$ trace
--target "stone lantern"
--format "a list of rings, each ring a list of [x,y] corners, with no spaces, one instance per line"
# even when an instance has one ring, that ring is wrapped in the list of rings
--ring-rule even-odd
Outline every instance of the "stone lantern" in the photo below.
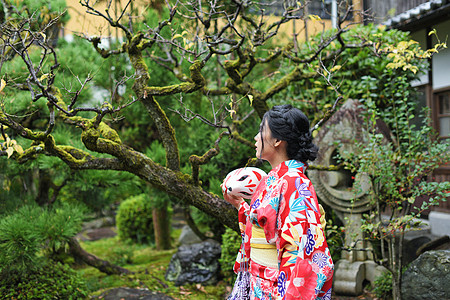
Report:
[[[357,295],[362,293],[363,281],[367,280],[373,283],[375,276],[381,272],[380,268],[374,263],[371,252],[362,250],[371,247],[364,238],[361,228],[362,222],[362,214],[372,209],[371,197],[373,197],[371,181],[366,174],[352,173],[348,170],[328,171],[309,168],[308,175],[314,185],[319,199],[333,209],[346,227],[344,248],[355,250],[343,251],[342,259],[335,263],[335,271],[333,287],[334,291],[339,294]],[[363,115],[365,111],[357,100],[348,100],[321,128],[313,141],[319,146],[319,155],[312,165],[328,167],[338,165],[337,155],[344,157],[356,151],[355,142],[363,142],[368,138],[364,130]]]

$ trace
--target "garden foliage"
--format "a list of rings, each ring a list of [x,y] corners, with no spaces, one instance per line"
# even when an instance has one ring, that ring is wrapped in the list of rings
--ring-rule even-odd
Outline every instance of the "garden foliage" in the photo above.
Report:
[[[236,229],[235,210],[221,200],[220,182],[229,171],[245,165],[254,155],[253,138],[258,131],[261,113],[272,105],[289,103],[303,110],[315,125],[340,97],[358,99],[368,108],[368,132],[373,133],[361,151],[366,157],[352,157],[347,166],[355,172],[370,172],[375,186],[387,185],[386,191],[378,188],[383,205],[394,204],[395,210],[407,208],[413,198],[421,193],[435,193],[446,186],[426,182],[420,170],[429,170],[442,161],[434,155],[445,148],[436,144],[428,128],[414,128],[409,124],[413,116],[410,104],[413,100],[409,83],[416,74],[404,72],[392,56],[386,55],[394,50],[385,45],[415,47],[404,33],[371,25],[328,31],[296,45],[279,45],[278,41],[264,40],[269,35],[264,26],[255,31],[250,18],[239,18],[239,25],[228,23],[229,19],[198,19],[216,2],[204,3],[199,9],[194,2],[158,12],[150,9],[139,15],[131,1],[127,12],[113,9],[102,16],[110,19],[116,38],[99,39],[93,36],[66,41],[59,40],[54,52],[42,44],[39,32],[27,46],[25,60],[17,54],[1,58],[1,148],[0,201],[1,223],[7,242],[21,251],[14,252],[4,243],[0,245],[8,254],[1,262],[2,271],[9,269],[24,270],[41,260],[39,250],[59,249],[76,230],[46,227],[50,231],[42,232],[28,226],[37,216],[20,207],[36,202],[48,206],[61,202],[82,202],[99,215],[109,206],[122,203],[117,219],[120,237],[151,243],[152,209],[170,202],[183,206],[196,205],[194,217],[219,236],[225,224]],[[369,127],[380,117],[391,127],[393,144],[385,145]],[[158,188],[171,195],[160,202],[146,199],[153,188]],[[191,160],[211,150],[216,151],[206,164],[194,165]],[[224,11],[247,13],[250,9],[231,1]],[[39,22],[24,19],[22,24],[23,32],[31,32]],[[424,65],[413,58],[405,64],[408,70],[420,70]],[[13,45],[20,34],[7,35],[8,31],[3,29],[2,38]],[[49,1],[40,1],[38,19],[42,18]],[[408,224],[409,219],[392,220],[395,228]],[[337,252],[338,224],[331,227]],[[392,171],[394,182],[379,178]],[[15,30],[14,22],[1,24],[10,31]],[[36,67],[35,77],[30,81],[30,66]],[[59,11],[59,1],[51,1],[51,7]],[[195,116],[214,123],[211,127]],[[59,109],[74,104],[69,112]],[[34,97],[45,90],[49,96]],[[231,139],[223,138],[224,130],[230,135]],[[26,1],[28,8],[37,1]],[[30,135],[24,135],[22,128],[29,130]],[[384,172],[379,175],[373,165]],[[366,227],[380,225],[368,222]],[[81,1],[88,7],[90,1]],[[192,18],[181,18],[191,14]]]
[[[154,241],[152,210],[153,208],[148,195],[144,194],[140,194],[129,198],[123,201],[120,205],[117,212],[116,221],[119,237],[124,240],[130,240],[137,243],[150,243]]]
[[[57,253],[64,250],[68,240],[74,236],[80,231],[86,209],[79,205],[62,204],[64,205],[56,205],[52,208],[44,208],[33,205],[25,205],[13,213],[0,219],[0,294],[8,299],[72,299],[83,298],[86,294],[83,282],[70,267],[51,260]]]
[[[85,283],[79,274],[67,265],[57,262],[47,262],[38,269],[22,274],[13,273],[6,276],[0,276],[0,293],[1,299],[37,299],[41,300],[60,299],[74,300],[79,299],[85,299],[88,295],[87,288]]]
[[[0,273],[7,274],[10,272],[25,273],[39,268],[40,264],[46,262],[46,257],[42,254],[53,254],[64,248],[68,240],[74,236],[80,231],[85,211],[80,205],[76,205],[62,204],[49,209],[42,208],[35,205],[30,205],[24,206],[15,212],[7,216],[3,216],[0,220],[0,251],[2,254],[0,257]]]
[[[221,256],[219,261],[221,268],[221,273],[223,276],[225,281],[232,285],[235,279],[235,275],[233,270],[236,259],[240,248],[242,243],[242,239],[240,235],[233,230],[229,228],[227,228],[222,236],[222,243],[221,250],[222,248]]]
[[[423,212],[447,200],[450,182],[435,182],[433,175],[434,170],[450,161],[449,141],[439,139],[437,134],[432,127],[428,109],[418,107],[417,91],[411,87],[412,80],[418,77],[422,62],[418,59],[428,56],[427,52],[420,50],[416,43],[401,42],[398,46],[402,52],[408,47],[408,53],[416,53],[417,56],[406,56],[407,60],[399,60],[394,56],[387,56],[396,63],[388,62],[382,76],[391,80],[386,81],[368,76],[363,76],[358,87],[362,91],[361,103],[366,109],[364,129],[367,135],[364,141],[355,141],[356,150],[351,153],[342,153],[346,167],[353,173],[367,174],[371,180],[373,191],[371,204],[374,209],[364,216],[362,228],[370,240],[379,240],[380,249],[374,253],[381,253],[375,260],[383,264],[391,273],[393,295],[395,299],[400,299],[403,239],[406,231],[413,230],[420,224],[420,218]],[[386,124],[389,131],[381,130],[379,124]],[[378,92],[381,88],[385,92],[381,98]],[[388,219],[383,219],[381,215],[387,215]],[[393,52],[395,46],[388,49]],[[434,52],[436,47],[429,51]]]

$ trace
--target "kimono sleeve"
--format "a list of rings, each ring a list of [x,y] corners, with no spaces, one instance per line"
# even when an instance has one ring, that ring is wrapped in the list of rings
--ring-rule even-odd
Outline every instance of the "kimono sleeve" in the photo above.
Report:
[[[239,226],[241,234],[242,236],[245,232],[245,228],[247,223],[247,218],[250,208],[249,204],[245,201],[241,203],[241,204],[238,211],[238,216]]]
[[[238,211],[238,217],[240,232],[242,237],[244,237],[247,223],[248,215],[250,208],[249,204],[245,201],[241,203],[241,204]],[[241,246],[237,255],[237,256],[233,269],[236,274],[241,270],[241,264],[245,263],[246,265],[248,262],[249,253],[242,244]]]
[[[280,266],[278,280],[279,299],[317,299],[327,299],[326,294],[331,297],[331,282],[333,270],[333,263],[325,239],[324,232],[320,223],[320,211],[313,187],[308,179],[300,176],[287,179],[288,187],[280,202],[280,209],[278,219],[279,239],[277,243],[279,254],[279,260]]]

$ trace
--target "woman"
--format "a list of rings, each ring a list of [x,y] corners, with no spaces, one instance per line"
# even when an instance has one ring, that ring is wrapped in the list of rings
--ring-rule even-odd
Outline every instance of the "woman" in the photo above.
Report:
[[[249,205],[240,197],[224,194],[225,199],[239,210],[239,223],[244,239],[244,249],[251,275],[250,299],[331,299],[331,287],[334,267],[320,220],[321,215],[315,191],[310,181],[305,175],[308,160],[315,160],[319,148],[313,144],[307,117],[299,110],[288,105],[274,107],[263,116],[259,133],[255,136],[257,157],[268,161],[272,168],[267,177],[262,180],[253,196]],[[236,273],[240,268],[240,262],[238,259],[234,268]]]

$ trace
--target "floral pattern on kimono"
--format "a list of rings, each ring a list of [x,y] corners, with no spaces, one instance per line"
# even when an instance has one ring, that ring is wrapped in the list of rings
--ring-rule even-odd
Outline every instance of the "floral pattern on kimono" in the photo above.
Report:
[[[304,163],[293,160],[289,160],[276,167],[262,180],[252,198],[250,204],[243,202],[239,209],[239,225],[244,238],[245,263],[249,265],[251,276],[251,299],[280,299],[284,300],[295,299],[331,299],[331,290],[334,266],[325,238],[324,232],[320,224],[320,212],[316,194],[311,182],[304,173],[307,167]],[[269,267],[258,264],[250,259],[250,241],[252,233],[252,226],[257,226],[263,229],[267,243],[275,245],[278,255],[278,268]],[[237,259],[234,268],[236,274],[240,268],[240,259]]]

